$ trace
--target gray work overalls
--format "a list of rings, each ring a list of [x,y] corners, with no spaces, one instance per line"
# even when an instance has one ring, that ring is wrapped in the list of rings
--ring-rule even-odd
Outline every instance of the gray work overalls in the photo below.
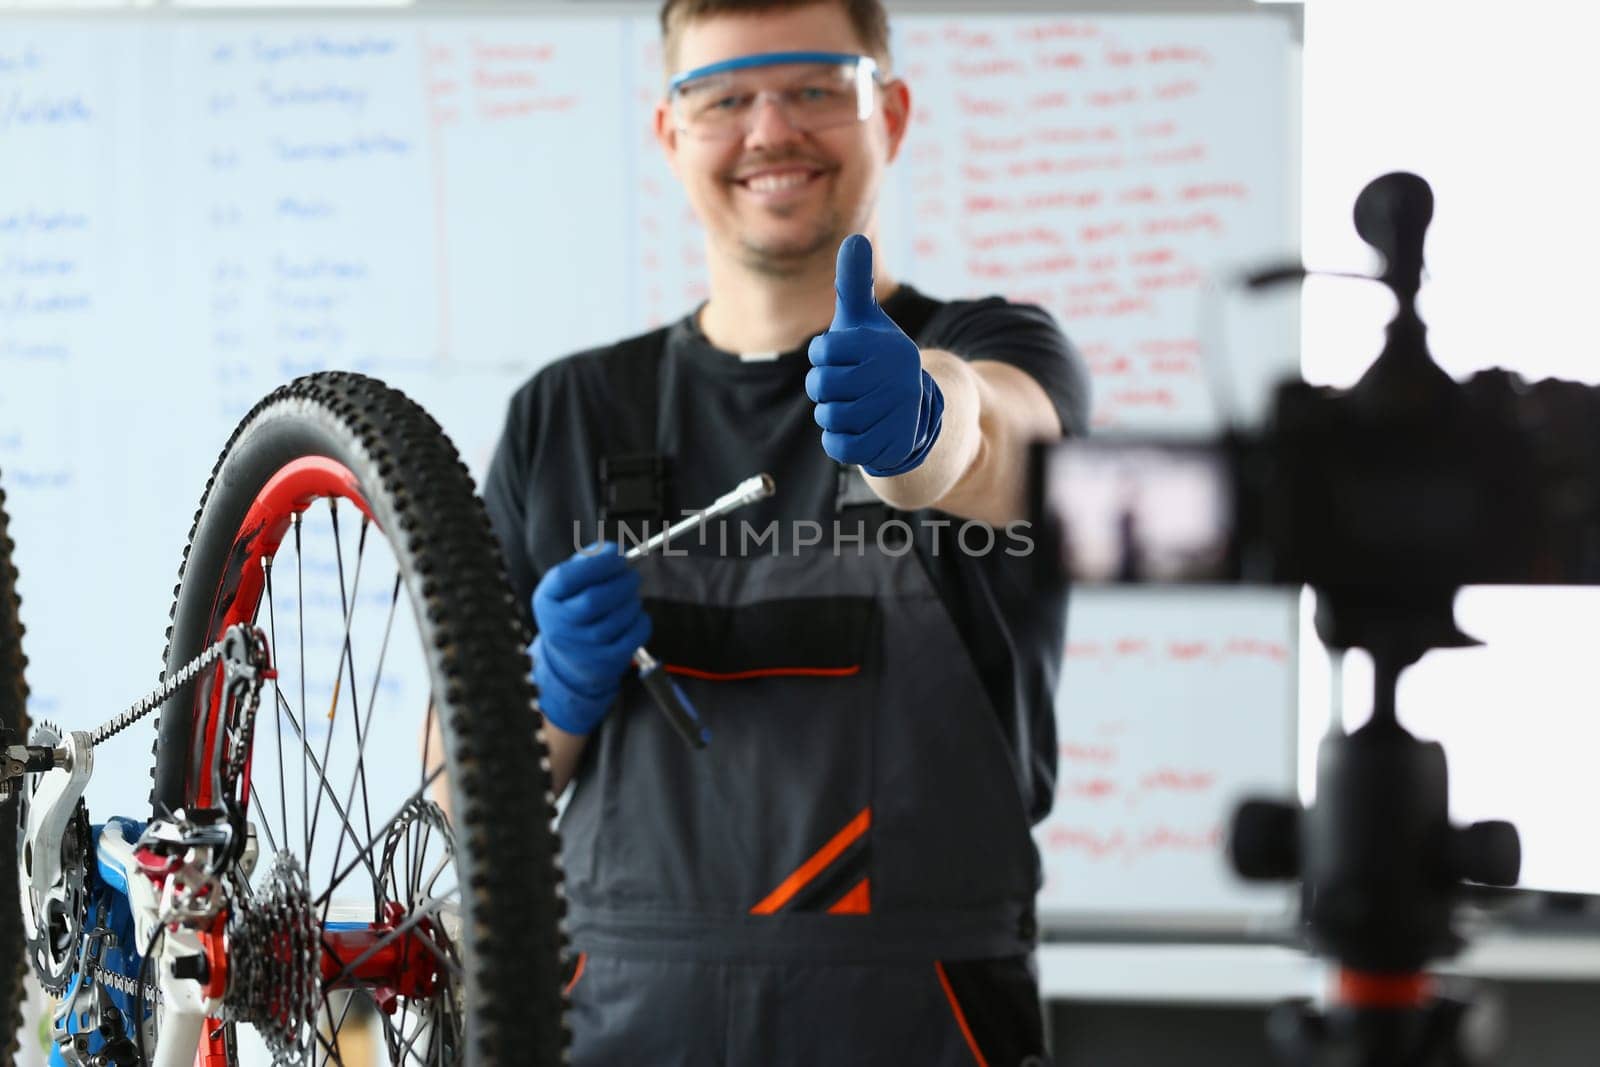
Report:
[[[834,541],[827,514],[823,544],[794,553],[789,539],[740,558],[650,556],[639,562],[655,653],[672,671],[714,735],[709,749],[690,750],[633,679],[590,744],[563,823],[570,932],[578,966],[570,986],[576,1067],[803,1067],[882,1064],[963,1067],[984,1061],[950,984],[946,961],[1029,956],[1037,939],[1032,910],[1038,866],[1015,765],[992,703],[925,568],[895,528],[877,529],[887,509],[851,506],[843,493],[838,520],[848,534],[864,523],[862,543]],[[815,462],[835,467],[819,446]]]

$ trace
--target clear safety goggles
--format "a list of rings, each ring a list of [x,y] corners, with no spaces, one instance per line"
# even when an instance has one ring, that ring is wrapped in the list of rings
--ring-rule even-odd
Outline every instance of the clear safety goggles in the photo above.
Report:
[[[667,97],[679,132],[702,140],[741,140],[754,126],[764,98],[772,101],[791,127],[805,133],[862,122],[873,113],[880,76],[876,62],[868,56],[824,52],[777,52],[740,57],[686,71],[671,78]]]

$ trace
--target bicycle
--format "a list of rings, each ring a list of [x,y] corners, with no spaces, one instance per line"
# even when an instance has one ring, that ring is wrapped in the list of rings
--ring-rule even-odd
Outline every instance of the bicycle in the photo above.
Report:
[[[343,1061],[339,1037],[363,1000],[375,1008],[391,1063],[561,1063],[566,1045],[558,842],[522,620],[471,478],[435,421],[398,391],[360,375],[327,372],[298,379],[259,402],[228,440],[203,495],[179,572],[160,687],[93,731],[28,722],[15,573],[0,494],[0,780],[14,797],[0,806],[0,848],[18,856],[18,879],[0,878],[0,1056],[15,1052],[23,968],[63,1001],[52,1021],[54,1046],[67,1064],[230,1065],[255,1041],[279,1064]],[[158,711],[149,816],[91,823],[81,797],[100,744]]]

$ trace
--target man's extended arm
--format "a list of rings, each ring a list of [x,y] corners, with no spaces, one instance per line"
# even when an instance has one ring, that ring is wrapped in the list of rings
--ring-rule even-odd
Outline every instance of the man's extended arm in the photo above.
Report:
[[[1021,368],[995,361],[967,361],[944,350],[923,350],[921,367],[937,382],[945,400],[941,432],[921,464],[906,473],[889,477],[866,476],[868,484],[886,503],[908,510],[930,507],[999,526],[1024,517],[1028,446],[1034,440],[1057,440],[1063,435],[1059,416],[1043,387]]]

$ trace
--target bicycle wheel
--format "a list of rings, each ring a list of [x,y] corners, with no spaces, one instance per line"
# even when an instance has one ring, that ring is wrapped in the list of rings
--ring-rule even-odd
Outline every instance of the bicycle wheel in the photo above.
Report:
[[[343,1062],[340,1033],[357,1000],[371,998],[391,1062],[561,1063],[566,1045],[559,875],[549,782],[519,618],[484,510],[456,453],[432,418],[398,392],[357,374],[327,373],[302,378],[270,395],[245,418],[222,453],[200,505],[176,589],[165,669],[172,674],[235,624],[253,622],[265,633],[277,677],[263,685],[253,722],[228,721],[217,672],[204,672],[160,710],[152,801],[155,815],[234,802],[245,812],[263,861],[239,864],[223,976],[211,975],[246,1046],[252,1028],[277,1058]]]
[[[15,866],[18,802],[14,794],[0,801],[0,859],[7,871],[0,875],[0,1063],[11,1064],[16,1051],[23,1003],[23,983],[26,967],[17,870]],[[21,651],[22,627],[18,616],[19,600],[16,593],[16,571],[12,561],[13,543],[9,537],[4,491],[0,488],[0,723],[19,744],[26,738],[29,724],[26,712],[27,687],[23,676],[26,660]]]

